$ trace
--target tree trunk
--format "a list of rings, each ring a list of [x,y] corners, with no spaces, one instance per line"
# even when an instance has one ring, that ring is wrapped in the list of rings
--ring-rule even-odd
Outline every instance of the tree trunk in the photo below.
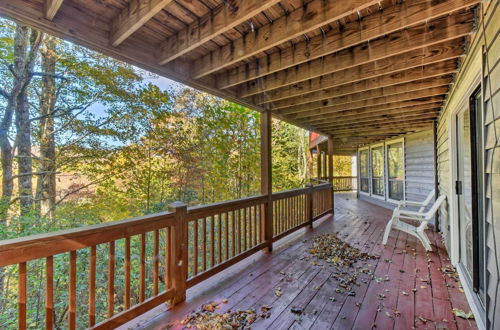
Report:
[[[41,64],[42,70],[45,74],[42,80],[40,104],[39,143],[40,144],[39,175],[37,180],[36,197],[36,209],[38,214],[42,214],[53,220],[55,214],[56,192],[56,156],[54,130],[54,112],[57,99],[55,76],[56,72],[56,41],[54,37],[46,36],[44,39],[41,54]]]
[[[39,47],[41,35],[38,31],[32,30],[22,25],[19,29],[21,30],[19,39],[23,46],[23,52],[19,53],[15,60],[15,67],[17,79],[21,80],[21,89],[17,97],[17,105],[15,109],[17,134],[16,134],[18,165],[18,178],[20,205],[20,215],[22,216],[27,214],[33,210],[33,198],[32,175],[33,169],[32,164],[31,141],[31,125],[27,90],[32,78],[32,73]],[[31,47],[28,51],[29,43]]]

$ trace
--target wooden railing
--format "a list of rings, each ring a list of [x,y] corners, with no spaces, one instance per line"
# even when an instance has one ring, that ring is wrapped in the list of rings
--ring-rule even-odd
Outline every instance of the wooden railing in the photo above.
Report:
[[[45,328],[50,329],[54,328],[55,300],[60,301],[62,297],[54,297],[54,269],[68,269],[67,316],[67,328],[88,327],[99,329],[116,327],[165,302],[175,304],[185,300],[187,288],[203,281],[278,240],[307,225],[312,226],[313,221],[332,211],[332,187],[329,182],[273,194],[269,202],[268,196],[259,196],[188,208],[186,204],[177,201],[170,206],[170,211],[132,219],[4,241],[0,241],[0,267],[18,267],[18,329],[27,329],[28,288],[27,283],[28,263],[43,263],[45,288]],[[76,296],[88,291],[88,305],[76,305]],[[267,204],[272,203],[272,219],[265,219]],[[105,302],[106,310],[98,310],[95,305],[97,300]],[[106,285],[97,281],[97,277],[105,277]],[[266,221],[272,221],[272,226],[266,226]],[[272,238],[270,242],[265,241],[266,236]],[[266,227],[273,232],[266,234]],[[106,294],[102,294],[104,286]]]
[[[331,182],[333,186],[333,191],[337,192],[344,191],[357,191],[358,187],[357,176],[334,176],[332,182]],[[318,182],[330,182],[329,177],[322,177],[320,178],[314,178],[313,180],[317,181]]]

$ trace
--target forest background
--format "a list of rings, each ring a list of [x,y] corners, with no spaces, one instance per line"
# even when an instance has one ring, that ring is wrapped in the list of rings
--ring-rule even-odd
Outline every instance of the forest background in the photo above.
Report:
[[[260,156],[259,113],[241,106],[172,82],[168,88],[158,83],[159,77],[103,55],[7,20],[0,19],[0,151],[1,155],[0,240],[111,221],[162,211],[173,201],[179,200],[192,205],[204,204],[259,194]],[[273,191],[298,188],[309,181],[308,154],[308,131],[274,119],[272,125]],[[16,269],[11,267],[0,270],[0,323],[3,328],[15,327]],[[35,298],[28,311],[30,327],[37,328],[43,323],[43,289],[40,285],[44,267],[33,265],[29,272],[30,295]],[[67,306],[64,299],[64,270],[61,270],[55,290],[61,290],[55,326],[64,328]],[[351,175],[351,157],[335,157],[335,175]]]

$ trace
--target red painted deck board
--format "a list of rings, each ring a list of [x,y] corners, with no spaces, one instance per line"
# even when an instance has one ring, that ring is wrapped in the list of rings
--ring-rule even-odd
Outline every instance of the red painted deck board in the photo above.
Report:
[[[169,310],[163,305],[127,324],[123,328],[163,329],[170,324],[175,329],[181,328],[179,322],[190,312],[204,303],[226,299],[228,304],[221,304],[219,311],[255,308],[258,313],[262,305],[271,306],[269,318],[257,320],[251,328],[257,329],[372,329],[410,329],[414,327],[418,329],[444,328],[453,329],[476,328],[474,321],[455,318],[451,308],[459,308],[468,312],[469,308],[464,293],[460,291],[460,285],[441,272],[441,267],[451,264],[438,234],[428,230],[434,251],[427,254],[415,238],[399,231],[392,231],[386,246],[381,245],[383,231],[392,211],[356,199],[354,194],[342,193],[335,196],[335,217],[328,216],[318,222],[313,230],[304,228],[291,236],[276,243],[273,253],[259,253],[188,290],[187,301]],[[359,286],[353,286],[356,296],[336,292],[339,283],[331,276],[336,269],[319,260],[318,265],[312,264],[308,251],[314,236],[324,233],[335,233],[338,237],[363,251],[380,256],[379,259],[360,262],[355,266],[369,269],[371,274],[362,274]],[[291,313],[291,307],[300,307],[304,312],[300,315]],[[281,287],[282,295],[278,298],[274,292]]]

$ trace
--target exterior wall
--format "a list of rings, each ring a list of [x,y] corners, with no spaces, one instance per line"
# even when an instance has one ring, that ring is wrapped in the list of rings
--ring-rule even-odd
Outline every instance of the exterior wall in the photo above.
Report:
[[[441,210],[440,223],[446,246],[454,264],[458,263],[459,254],[458,208],[453,187],[456,174],[455,118],[456,111],[465,105],[469,97],[477,86],[481,85],[483,97],[484,139],[484,166],[481,170],[484,175],[484,192],[485,200],[483,205],[486,223],[486,315],[483,315],[474,295],[466,287],[466,292],[480,327],[485,327],[489,329],[500,329],[500,308],[499,257],[495,251],[500,251],[500,92],[500,14],[499,1],[483,2],[483,20],[478,25],[478,29],[442,112],[438,122],[438,161],[439,193],[447,195],[447,204]]]
[[[433,130],[424,131],[408,135],[405,138],[405,160],[406,200],[422,201],[425,199],[435,186],[434,180],[435,176],[434,167],[434,148]]]
[[[405,179],[405,199],[410,200],[423,201],[431,190],[435,188],[434,178],[435,174],[434,169],[434,147],[433,130],[431,129],[411,134],[404,135]],[[359,198],[386,208],[393,209],[396,204],[388,200],[386,196],[385,200],[374,197],[361,194]],[[374,143],[387,142],[392,140],[387,140]]]

